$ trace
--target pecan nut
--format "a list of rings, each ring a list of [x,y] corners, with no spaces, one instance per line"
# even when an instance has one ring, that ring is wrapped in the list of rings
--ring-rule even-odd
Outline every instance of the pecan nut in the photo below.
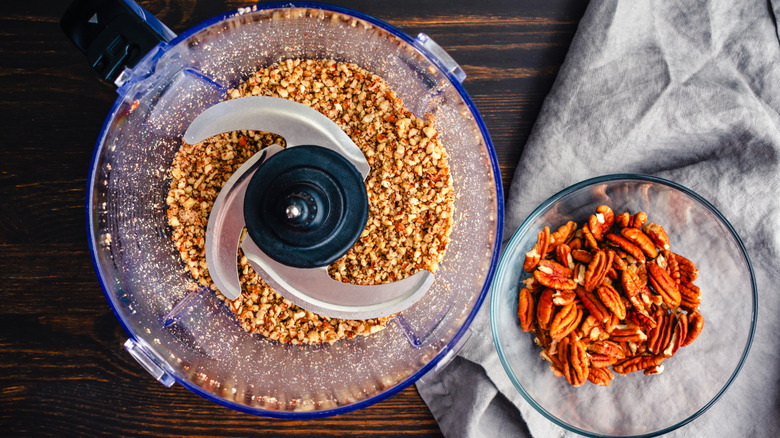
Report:
[[[576,229],[577,225],[574,221],[568,221],[564,226],[559,227],[557,231],[551,234],[551,243],[552,247],[557,247],[557,246],[566,242],[570,239]]]
[[[580,230],[582,234],[584,240],[587,245],[587,247],[594,251],[599,249],[598,241],[595,238],[590,230],[587,226],[583,226]]]
[[[526,272],[532,272],[532,271],[542,259],[547,252],[550,244],[550,234],[549,227],[544,227],[544,229],[538,233],[536,243],[531,250],[526,253],[523,268]]]
[[[571,251],[571,255],[574,260],[584,263],[589,263],[592,259],[593,255],[589,251],[578,249],[574,249]]]
[[[678,254],[673,254],[678,264],[681,276],[681,282],[685,282],[692,283],[698,278],[699,272],[695,264],[688,259]]]
[[[685,282],[681,282],[678,287],[681,295],[681,307],[690,312],[697,312],[701,301],[701,291],[699,287],[691,283]]]
[[[681,302],[681,295],[678,287],[675,281],[665,270],[655,263],[648,263],[647,267],[649,275],[648,277],[652,286],[658,294],[662,297],[664,302],[669,306],[673,308],[679,306]]]
[[[658,256],[657,248],[652,240],[638,228],[630,227],[621,229],[621,235],[641,249],[648,257],[653,258]]]
[[[607,368],[595,368],[591,367],[587,379],[592,383],[601,386],[609,386],[610,382],[614,379],[614,374]]]
[[[700,313],[694,313],[689,315],[688,316],[688,329],[687,334],[685,340],[681,344],[681,346],[686,346],[690,344],[699,336],[703,329],[704,319]]]
[[[602,333],[602,324],[592,315],[586,316],[581,325],[580,328],[581,337],[594,341],[599,340]]]
[[[610,366],[625,358],[625,353],[622,347],[616,342],[605,340],[600,340],[594,342],[587,346],[587,349],[590,353],[590,363],[592,368],[601,368]]]
[[[612,286],[607,284],[603,284],[597,289],[596,293],[600,301],[613,313],[621,320],[626,318],[626,308],[618,291]]]
[[[601,323],[606,323],[610,320],[611,316],[609,309],[596,297],[594,293],[587,291],[581,287],[577,287],[575,291],[582,304],[597,321]]]
[[[554,309],[554,305],[552,298],[554,291],[553,289],[545,288],[539,296],[536,313],[537,321],[540,327],[545,330],[549,329],[549,324],[551,323]]]
[[[675,354],[687,337],[688,324],[687,315],[679,312],[676,317],[672,334],[669,345],[667,347],[663,352],[665,357],[670,357]]]
[[[664,309],[660,308],[655,311],[654,318],[656,325],[648,334],[648,350],[654,354],[661,354],[667,347],[671,338],[672,331],[673,317],[672,315],[667,313]]]
[[[646,341],[648,336],[641,330],[641,328],[633,324],[620,324],[610,334],[610,340],[617,342],[632,342],[636,343]]]
[[[641,248],[640,248],[624,237],[611,233],[606,235],[606,241],[611,245],[621,250],[630,256],[639,263],[643,264],[647,261],[645,255]]]
[[[545,286],[553,289],[564,290],[572,290],[576,288],[577,284],[574,280],[572,270],[556,262],[549,260],[541,260],[538,264],[537,269],[533,271],[534,278],[540,283]]]
[[[560,306],[564,306],[569,304],[573,302],[577,297],[577,293],[573,290],[556,290],[552,296],[552,301],[554,305]]]
[[[665,250],[663,253],[663,259],[666,264],[666,270],[678,285],[681,283],[681,275],[678,262],[674,255],[671,251]],[[661,259],[661,257],[658,258]]]
[[[645,289],[645,284],[636,273],[633,269],[627,269],[622,271],[621,284],[626,295],[634,309],[638,312],[647,316],[648,312],[642,299],[641,296]]]
[[[642,231],[654,242],[656,246],[668,251],[670,248],[670,242],[667,234],[665,230],[662,226],[649,222],[642,226]]]
[[[588,223],[589,230],[594,238],[598,241],[601,241],[604,237],[607,231],[612,228],[615,219],[612,209],[606,205],[600,205],[596,210],[596,214],[590,216]]]
[[[581,386],[587,379],[590,368],[584,344],[573,335],[569,335],[561,340],[559,347],[559,359],[563,365],[563,375],[570,384],[576,387]]]
[[[532,330],[534,322],[534,300],[530,289],[526,287],[520,288],[518,299],[518,314],[522,330],[529,333]]]
[[[631,226],[631,216],[628,212],[624,212],[615,216],[615,225],[619,228],[623,228]]]
[[[581,309],[573,302],[561,308],[555,315],[550,325],[550,335],[553,340],[561,340],[577,328],[582,319],[583,313]]]
[[[574,260],[571,254],[571,248],[566,244],[564,243],[557,246],[555,250],[556,260],[562,265],[570,269],[574,269]]]
[[[605,251],[599,250],[593,256],[591,261],[588,265],[587,269],[585,273],[583,286],[587,292],[592,291],[600,285],[606,275],[608,269],[611,264],[608,256]]]
[[[638,355],[626,359],[612,366],[614,371],[620,374],[626,374],[641,370],[659,366],[665,358],[661,355]]]
[[[631,225],[630,226],[634,228],[642,228],[645,223],[646,223],[648,218],[646,213],[641,211],[634,214],[632,218]]]

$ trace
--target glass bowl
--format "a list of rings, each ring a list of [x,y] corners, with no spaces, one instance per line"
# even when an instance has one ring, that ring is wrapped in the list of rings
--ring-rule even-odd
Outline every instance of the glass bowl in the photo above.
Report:
[[[654,436],[679,428],[701,415],[720,398],[737,376],[748,354],[755,330],[757,311],[757,289],[751,264],[742,242],[730,224],[714,206],[692,191],[675,183],[651,176],[621,174],[598,177],[578,183],[556,194],[536,208],[513,235],[504,251],[493,283],[490,307],[492,332],[500,360],[511,381],[524,398],[541,414],[561,427],[586,436]],[[522,331],[518,316],[518,294],[522,280],[531,276],[522,269],[525,255],[537,242],[537,234],[547,225],[553,231],[571,219],[581,226],[600,204],[609,204],[615,213],[645,211],[649,221],[663,226],[669,235],[671,250],[693,261],[700,271],[695,283],[702,290],[702,301],[699,309],[705,320],[703,331],[695,341],[664,361],[664,372],[647,377],[641,371],[615,377],[608,387],[597,386],[589,382],[575,388],[562,377],[556,377],[550,369],[550,364],[540,356],[541,348],[534,343],[534,334]]]

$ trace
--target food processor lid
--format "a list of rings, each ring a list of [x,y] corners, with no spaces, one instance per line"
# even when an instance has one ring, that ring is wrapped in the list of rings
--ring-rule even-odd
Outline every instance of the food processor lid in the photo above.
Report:
[[[364,181],[371,167],[356,144],[330,119],[306,105],[275,97],[251,96],[221,102],[207,109],[193,121],[183,137],[187,143],[194,144],[221,133],[243,130],[271,132],[286,138],[287,149],[273,145],[258,152],[240,167],[224,185],[212,208],[206,232],[206,261],[212,281],[225,297],[234,301],[241,295],[241,288],[236,259],[239,246],[254,270],[278,293],[303,309],[328,317],[357,320],[384,317],[401,311],[418,301],[433,284],[434,274],[424,270],[404,279],[381,285],[354,285],[331,279],[326,267],[348,252],[364,230],[368,215],[368,203]]]

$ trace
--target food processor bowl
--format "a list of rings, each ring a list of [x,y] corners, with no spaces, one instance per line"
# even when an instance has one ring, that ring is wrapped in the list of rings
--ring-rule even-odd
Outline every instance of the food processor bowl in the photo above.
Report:
[[[129,337],[125,348],[164,385],[179,384],[208,399],[234,409],[268,417],[307,418],[334,415],[364,407],[396,393],[452,357],[486,295],[499,254],[503,216],[502,184],[493,147],[482,119],[460,82],[466,76],[452,59],[423,34],[414,39],[383,22],[351,10],[314,3],[274,3],[241,8],[208,21],[171,40],[159,43],[138,64],[121,72],[116,81],[119,95],[98,139],[89,176],[87,211],[91,254],[106,297]],[[385,329],[369,336],[319,345],[287,345],[245,332],[230,309],[212,291],[198,284],[186,269],[171,239],[166,213],[166,196],[171,182],[167,172],[188,125],[205,109],[224,99],[226,92],[259,68],[290,58],[330,59],[351,62],[384,78],[412,112],[421,117],[429,113],[436,117],[436,125],[449,156],[455,191],[455,221],[450,245],[436,275],[435,283],[422,299],[393,318]]]

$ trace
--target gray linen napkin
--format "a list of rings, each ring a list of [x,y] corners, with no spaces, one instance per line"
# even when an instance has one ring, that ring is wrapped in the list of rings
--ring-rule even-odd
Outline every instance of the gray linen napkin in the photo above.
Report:
[[[507,200],[505,233],[508,238],[536,206],[563,188],[587,178],[610,173],[640,173],[656,175],[687,186],[714,204],[730,221],[747,246],[757,278],[759,297],[758,324],[751,352],[739,376],[719,401],[700,417],[669,436],[772,436],[780,436],[780,302],[778,261],[780,254],[780,44],[776,20],[780,15],[780,0],[712,1],[670,0],[646,1],[595,0],[590,3],[553,88],[547,98],[521,158]],[[574,436],[542,417],[520,395],[506,376],[493,346],[489,322],[489,307],[486,302],[472,326],[473,334],[456,358],[440,373],[418,384],[418,389],[447,437]]]

